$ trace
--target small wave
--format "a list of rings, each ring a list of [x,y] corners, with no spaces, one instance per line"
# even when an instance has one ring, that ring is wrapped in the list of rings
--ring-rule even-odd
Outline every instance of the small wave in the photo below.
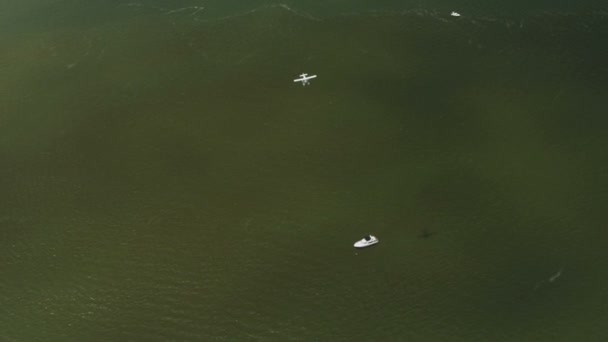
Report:
[[[213,22],[229,20],[236,18],[243,17],[251,15],[268,10],[277,9],[283,10],[295,15],[295,16],[314,21],[320,21],[323,20],[303,11],[294,9],[289,6],[285,4],[273,4],[269,5],[266,5],[233,14],[216,18],[201,20],[198,21],[205,22]]]
[[[187,13],[190,15],[195,15],[204,10],[206,8],[202,6],[191,6],[176,8],[173,9],[157,6],[136,2],[126,3],[120,4],[115,7],[120,8],[129,8],[144,9],[148,9],[163,13],[169,15]]]
[[[168,15],[175,14],[186,12],[190,12],[189,15],[193,16],[200,12],[204,10],[204,7],[200,6],[191,6],[189,7],[185,7],[167,11],[168,12],[164,13]]]

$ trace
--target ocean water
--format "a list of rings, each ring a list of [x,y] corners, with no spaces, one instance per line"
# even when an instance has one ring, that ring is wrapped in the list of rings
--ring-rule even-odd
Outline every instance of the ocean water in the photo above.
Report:
[[[4,2],[0,21],[0,341],[605,341],[608,337],[608,253],[605,249],[608,194],[608,117],[608,11],[604,2],[344,1],[90,1],[30,0]],[[351,244],[370,232],[381,240],[370,249],[355,250]],[[291,82],[302,72],[319,75],[307,88]]]

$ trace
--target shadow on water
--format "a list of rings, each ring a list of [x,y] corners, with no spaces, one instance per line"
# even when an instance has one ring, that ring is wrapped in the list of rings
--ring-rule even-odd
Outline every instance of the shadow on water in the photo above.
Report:
[[[437,233],[427,230],[428,229],[424,229],[421,233],[417,235],[418,238],[427,239],[428,239],[434,236]]]

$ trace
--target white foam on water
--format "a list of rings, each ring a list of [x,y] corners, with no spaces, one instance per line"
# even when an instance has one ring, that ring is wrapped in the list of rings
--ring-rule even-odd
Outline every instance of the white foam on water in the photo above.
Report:
[[[189,14],[191,15],[195,15],[201,11],[203,11],[205,8],[201,6],[189,6],[191,7],[186,7],[170,10],[165,13],[165,14],[169,15],[179,13],[186,11],[193,11]]]
[[[562,274],[563,269],[560,269],[557,273],[550,277],[549,277],[548,281],[551,282],[553,282],[561,276]]]
[[[548,278],[540,281],[535,284],[534,290],[537,290],[542,287],[546,284],[552,283],[562,276],[563,272],[563,268],[557,271],[557,272]]]

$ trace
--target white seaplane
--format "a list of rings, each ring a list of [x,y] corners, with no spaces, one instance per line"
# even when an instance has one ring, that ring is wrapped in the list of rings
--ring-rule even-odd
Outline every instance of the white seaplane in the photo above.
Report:
[[[311,83],[308,81],[317,77],[317,75],[314,75],[308,76],[308,74],[304,73],[299,76],[301,77],[293,80],[295,82],[301,82],[303,86],[309,85]]]

